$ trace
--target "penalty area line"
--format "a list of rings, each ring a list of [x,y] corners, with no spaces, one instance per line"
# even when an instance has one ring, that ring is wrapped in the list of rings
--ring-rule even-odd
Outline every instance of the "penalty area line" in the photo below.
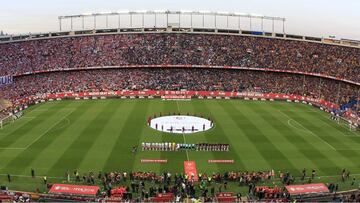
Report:
[[[43,133],[35,139],[24,148],[26,149],[28,148],[42,137],[45,135],[57,125],[62,121],[74,111],[75,109],[71,111],[65,115],[60,119],[56,122]]]
[[[340,123],[337,125],[340,126],[342,128],[343,128],[353,134],[353,135],[346,134],[343,132],[339,130],[339,132],[341,132],[344,136],[351,137],[360,137],[360,134],[358,134],[354,132],[349,130],[346,126],[346,124],[341,123],[341,120]],[[324,118],[329,120],[333,122],[335,121],[330,118],[331,117],[326,116],[322,113],[321,112],[320,116],[324,117]],[[318,112],[314,109],[311,109],[312,112]],[[325,113],[324,110],[323,112]]]
[[[184,150],[186,151],[187,161],[189,161],[189,157],[188,150]],[[178,101],[176,101],[177,107],[178,112],[180,113],[180,110],[179,106]],[[182,135],[184,140],[184,144],[186,144],[186,140],[185,135],[183,132]]]
[[[295,120],[291,118],[286,114],[280,110],[278,110],[280,113],[289,119],[295,122],[306,131],[323,142],[326,144],[332,149],[336,151],[336,148],[335,148],[330,144],[317,135],[307,128],[302,125],[302,124]]]

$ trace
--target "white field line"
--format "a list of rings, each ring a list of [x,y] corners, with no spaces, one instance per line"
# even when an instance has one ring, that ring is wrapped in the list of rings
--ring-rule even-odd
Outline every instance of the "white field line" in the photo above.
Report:
[[[359,137],[360,135],[356,133],[351,131],[346,127],[342,124],[341,123],[337,125],[339,125],[339,126],[345,129],[355,135],[353,136],[351,137]],[[331,118],[326,116],[321,113],[320,115],[325,118],[333,122],[335,121],[331,120]],[[344,133],[340,131],[343,135],[349,137],[350,135]],[[312,113],[313,112],[317,112],[316,110],[311,108]],[[329,112],[328,114],[330,114]]]
[[[287,124],[288,122],[288,125],[298,130],[300,130],[304,132],[308,132],[306,130],[295,126],[292,124],[291,125],[291,121],[295,121],[292,119],[288,119]]]
[[[329,146],[331,149],[336,150],[333,146],[314,133],[310,130],[305,127],[301,124],[295,120],[291,118],[286,114],[284,113],[280,110],[279,111],[280,113],[289,119],[294,121],[295,122],[305,130],[309,133],[313,135],[313,136],[317,138]]]
[[[23,150],[27,148],[16,148],[6,147],[4,148],[0,148],[0,149],[7,150]]]
[[[309,113],[314,111],[312,110],[304,110],[306,111],[302,110],[281,110],[284,112],[295,112],[300,113],[298,112],[305,113]]]
[[[34,116],[24,116],[19,119],[33,119],[37,117]]]
[[[33,177],[29,175],[25,175],[13,174],[9,173],[10,176],[13,177],[27,178],[31,178]],[[326,176],[316,176],[315,178],[319,179],[324,178],[332,178],[341,177],[341,175],[330,175]],[[60,179],[67,180],[67,177],[50,176],[47,176],[47,178],[52,179]],[[360,174],[351,174],[350,177],[355,177],[360,176]],[[46,175],[36,175],[35,178],[41,178],[45,176]],[[6,176],[9,174],[0,174],[0,176]],[[70,180],[75,180],[75,178],[74,177],[70,177]],[[294,177],[297,179],[301,178],[300,176],[298,177]],[[280,180],[280,178],[275,178],[275,180]],[[308,175],[307,177],[309,177]]]
[[[13,131],[5,133],[0,131],[0,136],[6,136],[12,133],[18,129],[20,128],[27,123],[31,121],[30,119],[33,119],[37,117],[28,117],[24,116],[22,117],[21,117],[13,122],[14,123],[20,120],[25,119],[25,122],[24,122],[19,125],[14,129],[11,130]],[[27,120],[28,119],[30,120]]]
[[[179,113],[180,111],[179,105],[177,100],[176,99],[177,109]],[[186,144],[186,140],[185,135],[183,132],[182,135],[184,140],[184,144]],[[189,161],[189,159],[188,150],[184,150],[186,151],[187,160]]]
[[[26,178],[30,178],[33,176],[25,175],[18,175],[9,173],[10,176],[13,177],[19,177]],[[65,177],[61,177],[51,176],[46,178],[55,179],[65,179]],[[0,176],[6,176],[9,174],[0,174]],[[41,178],[44,176],[35,176],[35,178]]]
[[[37,141],[46,134],[54,127],[62,121],[76,109],[74,109],[65,115],[60,119],[52,125],[43,133],[35,139],[24,148],[26,149],[28,148]]]
[[[21,127],[30,121],[31,120],[27,120],[28,121],[24,122],[18,126],[18,127],[14,129],[10,132],[6,133],[1,133],[0,131],[0,135],[5,135],[5,136],[10,134],[17,130],[17,129]],[[38,111],[39,112],[44,112],[49,110],[50,108],[50,107],[47,109],[35,109],[37,108],[29,110],[25,113],[27,114]],[[33,119],[37,117],[36,115],[34,116],[23,116],[16,120],[14,122],[24,119],[26,120],[26,119]]]
[[[2,136],[6,136],[12,133],[27,123],[31,121],[29,120],[27,121],[26,121],[18,126],[18,127],[14,129],[10,132],[5,133],[0,131],[0,137]],[[33,119],[37,117],[28,117],[24,116],[19,118],[20,119],[26,119],[24,120],[29,119]],[[16,150],[22,149],[26,149],[24,148],[0,148],[1,149],[18,149]],[[13,121],[16,122],[16,121],[17,120]]]

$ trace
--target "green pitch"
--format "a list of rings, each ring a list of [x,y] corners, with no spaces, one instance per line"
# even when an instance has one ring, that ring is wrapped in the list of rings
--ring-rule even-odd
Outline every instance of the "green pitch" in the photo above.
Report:
[[[50,102],[31,107],[27,110],[22,118],[4,127],[0,132],[0,174],[30,175],[31,167],[35,169],[37,175],[63,177],[66,171],[73,172],[76,168],[81,173],[104,171],[128,171],[183,172],[183,162],[187,159],[196,161],[197,171],[209,173],[221,171],[255,171],[262,170],[289,171],[298,176],[304,167],[309,171],[314,168],[320,176],[340,175],[342,168],[350,170],[352,174],[360,174],[360,133],[350,131],[346,125],[340,125],[329,119],[329,115],[308,105],[283,102],[247,101],[239,100],[203,100],[181,101],[163,101],[156,99],[136,100],[107,99],[109,100],[87,100]],[[135,154],[131,153],[132,146],[138,146],[143,142],[169,142],[184,143],[184,136],[180,134],[161,133],[146,126],[147,118],[159,112],[166,114],[170,112],[178,112],[209,116],[214,120],[215,127],[207,132],[185,135],[186,143],[230,143],[230,152],[198,152],[194,151],[164,152],[144,152],[140,150]],[[235,159],[235,164],[208,164],[208,159]],[[144,158],[151,159],[168,159],[168,164],[159,164],[151,163],[143,164],[139,161]]]

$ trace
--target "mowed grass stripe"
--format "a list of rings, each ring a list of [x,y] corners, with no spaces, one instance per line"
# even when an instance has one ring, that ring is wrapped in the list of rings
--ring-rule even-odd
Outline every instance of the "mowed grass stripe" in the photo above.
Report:
[[[59,123],[51,127],[51,129],[46,129],[45,131],[46,133],[30,146],[21,152],[4,167],[7,171],[8,172],[10,172],[14,174],[21,174],[27,167],[28,169],[30,162],[31,164],[34,159],[36,159],[38,154],[46,147],[48,143],[53,141],[55,139],[54,134],[53,129],[57,129],[61,124]],[[56,112],[56,115],[51,116],[56,118],[59,119],[64,119],[63,116],[69,116],[69,112],[68,110],[64,110],[57,105],[58,109]],[[61,103],[61,106],[65,107],[66,106],[70,105],[70,103]],[[58,121],[58,120],[54,120],[53,123],[59,122]],[[46,115],[42,115],[46,117],[48,116]]]
[[[104,167],[104,171],[115,171],[113,170],[120,171],[118,170],[125,171],[123,170],[131,171],[133,168],[135,160],[131,151],[131,147],[139,145],[141,134],[146,124],[148,112],[149,100],[134,100],[135,105],[131,107],[131,111],[120,132],[114,140],[115,144],[110,155],[107,159]]]
[[[163,164],[159,164],[159,171],[160,173],[169,172],[173,173],[177,172],[181,172],[182,170],[183,161],[187,159],[186,156],[186,152],[184,151],[180,152],[168,151],[163,151],[165,152],[160,152],[160,159],[167,159],[169,163]],[[162,103],[161,104],[161,110],[154,108],[151,109],[154,111],[161,111],[163,116],[164,115],[169,115],[170,112],[178,112],[178,106],[180,106],[180,104],[176,101],[163,101],[157,100]],[[179,143],[183,143],[183,136],[180,134],[172,134],[163,132],[161,133],[160,131],[160,135],[149,135],[152,136],[160,136],[160,141],[163,142]],[[178,167],[173,167],[176,166]]]
[[[288,142],[293,144],[291,146],[295,148],[302,153],[303,157],[296,158],[296,162],[298,162],[299,169],[305,168],[310,169],[315,168],[322,171],[318,174],[332,175],[340,169],[338,168],[334,162],[327,158],[326,154],[317,149],[318,145],[314,140],[305,139],[302,131],[297,130],[289,126],[287,122],[288,118],[275,111],[279,110],[270,105],[258,104],[254,110],[266,120],[272,121],[268,123],[270,123],[274,128],[278,130],[279,134],[283,136]],[[308,164],[309,160],[312,164],[312,166]],[[280,119],[279,116],[283,116],[283,119]]]
[[[127,104],[124,100],[112,99],[108,101],[110,101],[109,111],[111,111],[108,116],[109,120],[103,123],[104,127],[102,131],[97,138],[93,140],[94,144],[89,150],[82,161],[79,168],[81,171],[85,171],[92,167],[93,172],[102,171],[106,161],[107,157],[110,156],[111,150],[114,144],[114,135],[117,135],[121,129],[118,124],[121,124],[122,118],[126,114]],[[97,160],[95,164],[94,160]]]
[[[177,111],[176,101],[148,100],[120,100],[108,101],[113,104],[107,107],[108,100],[88,100],[90,101],[65,101],[41,104],[39,111],[35,110],[24,115],[31,117],[43,116],[42,123],[29,130],[25,136],[15,141],[11,146],[26,146],[28,141],[34,140],[40,137],[28,150],[0,150],[0,167],[4,167],[0,172],[5,173],[29,175],[31,168],[35,168],[38,175],[63,176],[66,171],[80,168],[82,173],[96,170],[107,167],[116,171],[147,170],[153,170],[157,172],[169,171],[173,173],[183,171],[183,162],[186,158],[186,154],[182,152],[153,152],[145,153],[140,152],[134,156],[130,153],[132,146],[148,141],[155,142],[183,141],[182,136],[158,132],[146,126],[147,117],[155,111],[171,110],[171,112]],[[183,114],[189,112],[206,115],[211,114],[215,122],[215,129],[206,132],[186,136],[187,143],[195,143],[206,141],[206,138],[214,139],[218,142],[224,142],[224,136],[231,142],[231,153],[222,153],[221,159],[236,159],[230,154],[235,152],[241,160],[235,160],[235,164],[223,165],[196,164],[199,172],[210,172],[232,170],[242,171],[247,170],[270,170],[277,164],[277,154],[274,159],[271,155],[264,157],[262,153],[271,153],[271,146],[266,146],[266,139],[262,144],[257,133],[258,130],[273,143],[298,170],[310,165],[319,170],[319,175],[337,175],[343,167],[354,173],[359,173],[360,169],[358,159],[359,153],[357,149],[358,143],[351,140],[359,138],[345,136],[346,128],[341,131],[334,129],[332,121],[323,116],[321,111],[315,112],[307,106],[293,103],[275,102],[254,103],[249,101],[231,100],[195,100],[188,102],[178,102],[180,110]],[[104,119],[99,120],[103,129],[87,148],[83,152],[77,164],[67,160],[73,157],[62,158],[64,154],[72,144],[101,113],[104,108],[112,109],[115,113],[108,120]],[[322,135],[342,141],[334,147],[345,147],[349,149],[333,150],[319,139],[306,132],[307,125],[295,118],[297,122],[302,123],[296,128],[286,123],[291,115],[301,114],[310,124],[322,129]],[[220,156],[217,152],[189,152],[190,159],[204,163],[209,159],[215,158],[213,154]],[[143,158],[162,158],[170,160],[168,164],[160,165],[143,165],[138,163]],[[7,125],[8,132],[12,132],[18,126],[16,121],[13,125]],[[279,166],[281,171],[288,170],[288,166],[284,165]],[[247,137],[254,136],[260,140],[255,142]],[[265,128],[256,130],[251,126],[251,122],[258,128]],[[57,164],[60,159],[66,160],[61,164]],[[234,109],[243,112],[240,116]],[[196,105],[207,107],[197,109]],[[234,120],[230,113],[237,115]],[[279,109],[284,111],[285,115],[279,112]],[[217,129],[220,125],[222,132]],[[295,151],[294,155],[287,154]],[[67,124],[67,117],[71,123]],[[304,130],[299,126],[304,125]],[[314,133],[320,133],[314,129]],[[82,148],[81,143],[77,147]],[[60,108],[59,112],[53,113]],[[300,159],[294,161],[295,157]],[[266,132],[267,128],[272,129]],[[279,144],[283,142],[283,147]]]
[[[210,142],[217,142],[226,143],[230,144],[230,151],[224,153],[228,154],[229,159],[234,159],[237,170],[242,171],[248,170],[246,164],[246,160],[243,160],[241,155],[238,154],[236,150],[236,141],[242,141],[237,139],[236,138],[237,132],[229,129],[229,131],[225,130],[223,126],[227,123],[230,118],[229,112],[219,110],[224,107],[224,102],[227,104],[227,101],[222,101],[216,100],[218,101],[212,101],[206,105],[199,104],[198,110],[202,112],[210,112],[212,118],[214,122],[215,128],[213,133],[206,134],[206,139]],[[235,166],[229,165],[218,164],[218,168],[221,168],[225,167],[229,169],[233,168]],[[217,159],[224,159],[222,153],[217,153],[213,155]],[[225,117],[218,116],[220,112],[226,113]],[[236,122],[235,120],[232,121]]]
[[[327,119],[322,116],[317,115],[323,112],[310,113],[312,112],[306,112],[303,114],[306,114],[308,119],[310,117],[309,121],[322,123],[321,124],[323,125],[318,125],[322,127],[320,132],[321,133],[323,134],[327,132],[327,136],[331,137],[332,139],[338,143],[336,147],[338,153],[342,155],[342,157],[348,159],[353,165],[352,169],[353,168],[358,171],[360,171],[360,164],[359,160],[360,152],[359,150],[351,150],[354,149],[359,149],[358,141],[354,143],[354,142],[344,135],[343,132],[335,128],[331,125],[334,121]],[[329,129],[329,128],[333,129],[329,131],[328,130],[324,131],[324,129]]]
[[[334,137],[337,139],[340,139],[345,146],[343,146],[345,150],[349,148],[360,148],[360,134],[358,131],[354,132],[349,130],[349,128],[345,128],[339,124],[338,125],[337,121],[331,120],[329,114],[325,115],[324,116],[325,112],[320,111],[319,109],[311,108],[312,111],[307,111],[304,113],[312,117],[312,120],[316,120],[322,124],[321,126],[323,129],[327,129],[328,133],[329,136]],[[354,138],[350,136],[359,136],[358,139],[351,139]],[[302,110],[301,106],[296,106],[295,108]],[[333,130],[328,130],[330,128]]]
[[[62,168],[65,166],[71,166],[75,169],[78,169],[81,162],[91,147],[94,143],[94,141],[99,135],[103,129],[105,123],[107,123],[110,118],[110,116],[113,111],[110,107],[112,106],[110,101],[99,100],[97,101],[91,101],[97,103],[93,106],[94,110],[94,116],[89,123],[78,123],[81,125],[86,125],[86,127],[76,138],[66,150],[61,157],[52,168]]]
[[[338,148],[341,143],[338,143],[333,137],[329,136],[328,137],[328,133],[322,133],[322,129],[317,126],[321,126],[322,123],[319,122],[319,119],[313,120],[311,122],[308,120],[312,118],[306,113],[308,112],[298,113],[295,111],[290,111],[286,112],[286,115],[291,115],[291,119],[296,123],[299,124],[299,128],[303,129],[305,134],[311,135],[315,137],[319,137],[318,139],[322,142],[324,146],[329,146],[326,148]],[[277,108],[280,112],[284,112],[282,110],[286,109],[287,108],[292,108],[294,107],[289,107],[289,105],[282,103],[278,103]],[[320,114],[316,113],[317,117],[318,116]]]
[[[159,116],[159,111],[160,113],[162,109],[162,105],[164,105],[162,100],[147,100],[147,109],[143,118],[138,121],[139,124],[138,127],[141,127],[141,131],[139,135],[138,141],[135,146],[141,146],[141,144],[144,140],[149,138],[150,137],[151,142],[162,142],[162,139],[161,132],[152,129],[147,126],[147,122],[148,116],[152,114],[156,114],[156,116]],[[161,153],[163,153],[159,151],[157,152],[149,152],[149,151],[142,154],[137,153],[135,156],[132,169],[134,170],[147,171],[153,171],[158,173],[162,172],[160,168],[161,166],[158,164],[143,164],[141,163],[141,159],[147,158],[152,159],[157,159],[161,158]],[[142,155],[146,153],[147,157]],[[145,101],[143,101],[143,105],[145,105]]]
[[[224,106],[224,109],[228,112],[230,117],[235,120],[238,126],[251,141],[256,144],[256,146],[261,154],[268,162],[272,169],[279,170],[286,170],[294,172],[298,170],[277,147],[259,130],[257,125],[247,118],[247,117],[243,112],[239,110],[229,101],[228,105]]]
[[[317,118],[321,116],[317,113],[309,113],[307,112],[298,114],[294,114],[294,112],[290,112],[293,116],[294,120],[295,120],[303,126],[307,132],[312,133],[316,135],[322,139],[323,141],[328,143],[336,149],[346,149],[349,147],[344,144],[344,140],[347,138],[343,139],[341,138],[344,137],[340,134],[334,135],[332,131],[329,131],[325,130],[327,125],[324,125],[324,122]]]
[[[111,139],[106,141],[110,144],[109,145],[104,151],[102,161],[102,171],[107,172],[117,170],[121,170],[120,165],[118,168],[114,167],[113,168],[109,167],[108,162],[110,156],[116,151],[116,155],[119,157],[122,157],[122,161],[123,159],[125,164],[127,161],[125,156],[124,158],[122,151],[124,149],[118,149],[114,151],[116,147],[116,140],[121,136],[121,132],[123,129],[125,125],[128,118],[133,111],[133,109],[136,103],[132,100],[128,100],[122,99],[120,104],[115,108],[117,108],[117,112],[121,112],[120,113],[116,115],[113,121],[110,122],[115,123],[116,123],[114,127],[113,125],[114,130],[114,134],[108,137]],[[127,139],[127,137],[123,137],[121,141],[125,143]],[[113,164],[119,163],[118,160],[113,160]],[[133,157],[128,157],[129,159]]]
[[[230,150],[234,151],[234,153],[238,154],[239,160],[237,160],[233,157],[231,158],[235,160],[234,170],[242,171],[249,170],[247,171],[256,170],[265,170],[270,168],[270,165],[268,163],[260,153],[256,145],[249,139],[238,125],[238,122],[246,122],[246,120],[241,121],[233,119],[230,115],[230,113],[234,113],[231,110],[227,111],[225,107],[229,101],[221,101],[217,100],[215,101],[210,101],[205,103],[208,108],[212,110],[212,117],[215,123],[215,131],[207,136],[213,136],[213,134],[221,136],[227,136],[230,143]],[[220,134],[216,129],[220,126],[224,134]],[[237,164],[239,162],[244,165],[244,168],[239,167]],[[245,106],[245,105],[242,101],[238,100],[238,104]],[[220,164],[218,167],[221,168]]]
[[[314,134],[320,137],[320,138],[334,146],[334,143],[325,138],[322,132],[315,126],[319,125],[317,121],[308,122],[308,118],[304,117],[303,116],[304,113],[297,113],[294,111],[287,111],[286,114],[287,115],[292,119],[301,124],[306,130],[302,131],[305,138],[309,139],[313,139],[316,143],[320,144],[325,148],[322,148],[322,152],[323,151],[326,158],[316,160],[323,166],[321,170],[323,171],[327,171],[327,173],[331,175],[338,174],[342,171],[342,167],[349,166],[355,166],[345,157],[344,157],[335,150],[329,147],[326,143],[322,143],[318,141],[315,141],[315,136],[312,134]],[[275,106],[278,110],[284,109],[284,105],[280,104]],[[331,163],[328,163],[328,160],[331,160]],[[332,163],[335,163],[331,165],[328,165]]]
[[[6,169],[7,165],[15,159],[24,151],[24,146],[28,144],[26,143],[19,146],[23,148],[21,148],[14,150],[15,149],[10,150],[4,149],[11,146],[7,146],[3,149],[0,149],[0,153],[1,161],[0,165],[1,169],[2,172],[11,171],[11,169]],[[39,122],[39,125],[34,125],[34,128],[40,128],[37,130],[41,133],[48,129],[47,123],[51,124],[52,121],[47,120],[47,121],[40,119]],[[31,134],[31,133],[26,135],[29,139],[30,140],[36,139],[36,136],[40,136],[37,134]],[[16,126],[17,123],[15,121],[14,125],[9,125],[7,129],[8,129],[14,126],[17,130],[20,128],[24,127],[23,125],[20,127]],[[54,104],[46,104],[40,105],[40,107],[47,106],[53,106],[57,104],[60,105],[65,105],[63,104],[58,103]],[[41,115],[49,118],[52,116],[56,116],[54,112],[54,114],[49,113]],[[46,126],[40,125],[43,122],[43,123]],[[41,123],[40,120],[42,121]]]
[[[210,172],[211,171],[215,172],[221,170],[218,168],[218,164],[210,164],[209,165],[208,160],[217,158],[213,155],[217,152],[195,151],[189,151],[188,153],[190,160],[192,160],[196,161],[196,165],[197,167],[198,173]],[[183,115],[189,114],[190,115],[194,115],[194,114],[198,116],[202,115],[205,118],[209,118],[210,114],[210,112],[204,112],[200,111],[196,108],[200,105],[197,100],[190,101],[192,102],[186,101],[178,102],[179,106],[180,109]],[[202,143],[209,143],[206,136],[209,133],[213,132],[216,128],[213,128],[208,131],[204,132],[199,132],[194,134],[190,134],[186,135],[186,139],[187,143],[195,144]],[[222,159],[228,159],[225,155]],[[220,153],[222,152],[218,152],[216,153]],[[232,156],[231,159],[233,159]]]
[[[284,125],[282,120],[275,117],[272,114],[267,108],[264,108],[264,102],[257,102],[249,103],[248,108],[244,109],[244,113],[251,116],[247,117],[253,122],[256,122],[258,126],[262,126],[259,129],[265,137],[266,136],[281,152],[293,165],[297,166],[301,166],[307,168],[313,168],[314,166],[300,150],[302,149],[297,145],[298,143],[293,141],[291,138],[295,135],[288,129],[286,124]],[[306,150],[311,148],[311,146],[306,146],[302,145]],[[298,144],[304,144],[303,140],[298,140],[301,142]],[[295,171],[296,174],[299,171]],[[299,173],[294,175],[299,175]]]
[[[76,138],[84,129],[88,125],[81,125],[82,122],[86,121],[86,122],[91,120],[86,120],[93,115],[92,108],[97,104],[94,102],[77,101],[71,105],[76,109],[68,118],[69,123],[63,127],[56,131],[56,139],[50,143],[48,143],[46,148],[42,151],[32,163],[32,167],[36,167],[37,171],[41,174],[46,174],[50,176],[63,176],[68,169],[74,170],[71,165],[64,165],[60,167],[53,167],[67,149]]]
[[[155,130],[148,127],[146,122],[146,124],[139,126],[137,126],[143,128],[143,130],[139,138],[138,151],[136,155],[132,155],[135,160],[133,164],[132,169],[135,171],[152,171],[157,173],[161,172],[160,166],[165,164],[153,163],[146,163],[148,164],[141,163],[141,159],[161,159],[161,156],[162,152],[158,151],[141,151],[141,143],[144,142],[160,143],[162,140],[161,132]],[[144,119],[147,122],[148,117],[154,117],[155,114],[158,118],[160,111],[161,113],[163,109],[165,104],[163,101],[159,100],[155,100],[151,99],[152,100],[149,100],[148,110]]]
[[[34,118],[11,133],[7,135],[0,140],[0,148],[10,147],[14,147],[13,144],[18,141],[22,138],[27,136],[31,136],[41,132],[37,132],[39,126],[46,129],[47,125],[44,123],[47,123],[55,114],[55,117],[57,113],[62,110],[63,103],[57,102],[55,106],[54,107],[43,112],[38,116]],[[16,146],[19,147],[25,147],[23,146]]]
[[[330,114],[319,110],[319,109],[303,105],[299,105],[299,106],[295,107],[301,110],[306,109],[310,109],[312,113],[313,112],[318,112],[320,115],[319,119],[323,121],[328,125],[335,129],[339,132],[344,136],[346,137],[349,142],[352,142],[354,140],[351,138],[355,138],[355,142],[358,143],[360,143],[360,131],[350,131],[348,125],[345,126],[344,124],[338,124],[337,121],[331,120],[330,118]]]
[[[53,103],[43,103],[32,106],[31,106],[23,111],[23,113],[24,113],[22,117],[16,120],[16,122],[11,122],[10,124],[6,125],[3,126],[3,129],[0,130],[0,140],[7,135],[14,133],[17,130],[27,123],[39,116],[40,114],[36,112],[42,112],[47,111],[52,108],[52,106],[57,104],[59,102],[55,102]]]
[[[210,166],[206,163],[208,159],[214,159],[211,152],[207,152],[193,151],[189,150],[187,151],[175,152],[180,155],[178,159],[180,159],[176,163],[178,166],[177,172],[183,172],[184,170],[183,163],[189,159],[191,161],[195,161],[198,173],[202,173],[205,172],[204,167],[208,171],[213,171],[217,168],[216,164]],[[206,143],[205,133],[196,133],[192,134],[175,134],[173,135],[169,134],[170,137],[174,137],[178,139],[180,143],[193,144],[202,143]],[[176,112],[180,112],[181,115],[195,115],[200,116],[200,112],[197,111],[194,107],[194,101],[188,102],[190,101],[171,101],[175,105]],[[204,115],[204,112],[201,113]],[[171,110],[170,108],[170,112],[172,112]]]
[[[61,168],[57,168],[54,171],[52,167],[63,154],[64,152],[71,143],[76,135],[86,126],[82,125],[79,125],[78,120],[88,116],[87,114],[91,106],[95,104],[94,102],[76,101],[77,102],[67,101],[63,102],[71,102],[71,106],[75,109],[71,114],[64,119],[64,125],[59,126],[59,128],[50,132],[52,133],[51,137],[56,137],[51,142],[47,142],[43,141],[45,147],[36,157],[36,158],[28,167],[34,168],[37,174],[44,174],[50,176],[63,176],[66,171]],[[66,165],[62,167],[67,167]]]
[[[217,151],[211,152],[204,151],[196,152],[191,153],[191,155],[196,157],[199,163],[198,168],[199,172],[208,172],[208,173],[220,171],[230,171],[236,168],[239,170],[246,170],[245,164],[241,158],[236,152],[235,148],[233,144],[229,139],[226,131],[222,128],[221,122],[225,122],[218,118],[219,108],[218,103],[211,103],[218,108],[212,108],[209,106],[204,104],[202,100],[195,100],[191,103],[193,108],[197,115],[201,115],[207,119],[212,119],[214,123],[214,127],[208,131],[192,135],[188,140],[200,140],[200,139],[195,136],[200,136],[201,140],[201,142],[215,144],[230,144],[230,152],[221,152]],[[226,159],[235,161],[235,164],[231,164],[215,163],[209,164],[207,161],[211,159],[218,160],[224,160]]]

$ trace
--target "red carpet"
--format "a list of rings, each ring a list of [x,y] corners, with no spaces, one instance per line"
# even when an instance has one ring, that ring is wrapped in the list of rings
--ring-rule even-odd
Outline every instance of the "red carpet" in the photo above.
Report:
[[[198,177],[197,172],[196,165],[195,161],[184,161],[184,169],[185,173],[188,177],[189,179],[193,177],[195,181],[198,181]]]

